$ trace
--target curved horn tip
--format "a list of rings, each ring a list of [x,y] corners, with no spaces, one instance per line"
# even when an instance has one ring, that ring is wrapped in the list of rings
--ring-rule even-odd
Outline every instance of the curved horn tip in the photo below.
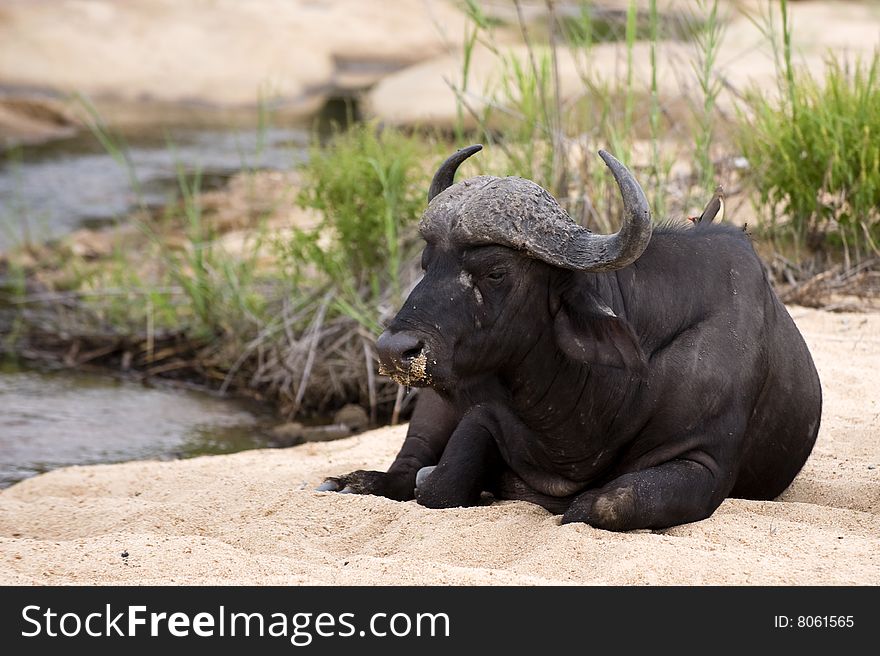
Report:
[[[609,245],[608,250],[614,253],[614,257],[605,264],[605,270],[611,270],[625,266],[636,260],[646,248],[652,233],[652,224],[650,207],[643,189],[630,171],[612,155],[606,151],[600,149],[599,154],[614,177],[622,197],[624,212],[624,220],[618,233],[608,237]]]
[[[611,169],[612,173],[616,171],[629,171],[624,163],[622,162],[606,150],[599,150],[599,156],[608,168]]]
[[[475,144],[458,150],[444,161],[434,175],[428,194],[428,202],[434,199],[433,198],[453,184],[455,174],[460,164],[483,148],[482,144]]]
[[[608,152],[603,149],[599,149],[598,153],[607,166],[612,167],[616,164],[617,165],[622,165],[620,161]]]
[[[624,202],[629,206],[630,204],[643,205],[643,210],[648,211],[648,206],[644,191],[627,167],[611,154],[604,150],[599,150],[598,153],[608,167],[618,184],[624,196]]]

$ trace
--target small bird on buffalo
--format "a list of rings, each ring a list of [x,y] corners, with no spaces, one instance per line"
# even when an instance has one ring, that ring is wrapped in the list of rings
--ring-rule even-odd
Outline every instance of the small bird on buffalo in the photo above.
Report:
[[[723,187],[719,185],[716,189],[712,198],[706,206],[701,215],[697,217],[688,217],[688,219],[696,225],[703,223],[712,223],[717,218],[719,222],[723,220],[724,212],[724,196]]]

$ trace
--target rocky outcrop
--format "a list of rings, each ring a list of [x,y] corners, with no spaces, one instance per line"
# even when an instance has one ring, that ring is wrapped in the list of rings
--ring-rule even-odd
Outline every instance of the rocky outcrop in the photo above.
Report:
[[[184,2],[169,0],[0,0],[0,88],[13,95],[36,90],[65,100],[74,93],[87,96],[110,123],[144,122],[176,112],[224,121],[253,110],[263,101],[282,115],[309,115],[318,109],[329,95],[364,89],[392,71],[444,52],[462,34],[460,11],[447,1],[398,0],[391,11],[387,3],[376,0],[191,0]]]
[[[72,135],[77,129],[78,121],[59,101],[43,96],[32,96],[24,94],[8,97],[0,94],[0,147],[7,147],[19,144],[34,144]]]
[[[412,66],[382,79],[367,96],[367,111],[387,123],[402,126],[435,126],[446,129],[456,125],[459,109],[454,88],[462,85],[462,53],[457,51]],[[863,2],[805,2],[789,7],[794,29],[795,60],[798,68],[821,76],[828,52],[851,62],[869,57],[880,44],[880,14]],[[778,87],[772,47],[757,25],[741,12],[748,11],[754,17],[767,8],[752,2],[738,9],[730,3],[721,3],[726,26],[713,71],[723,85],[718,101],[719,109],[730,114],[742,92],[756,88],[768,93],[777,93]],[[635,94],[647,94],[650,89],[650,44],[638,41],[630,54],[622,41],[598,44],[588,52],[558,49],[558,73],[563,104],[594,94],[605,96],[625,87],[628,56],[632,55]],[[517,60],[526,72],[531,68],[527,47],[502,43],[496,51],[479,47],[473,52],[464,100],[467,108],[463,113],[465,127],[474,127],[474,114],[482,116],[487,106],[495,106],[490,126],[510,119],[512,102],[498,84],[510,62]],[[689,113],[694,102],[702,102],[695,66],[702,54],[694,44],[670,40],[657,45],[658,93],[665,114]],[[681,3],[661,3],[682,12]],[[547,53],[541,47],[535,48],[537,60]],[[540,20],[533,8],[526,20]]]
[[[331,96],[367,92],[368,113],[389,124],[448,128],[456,124],[458,108],[452,86],[460,84],[462,39],[465,17],[454,0],[397,0],[392,9],[382,0],[125,0],[0,0],[0,88],[7,98],[56,98],[55,106],[79,92],[89,98],[108,122],[122,124],[197,120],[227,124],[252,115],[262,102],[279,118],[311,115]],[[828,51],[851,59],[869,55],[880,43],[880,16],[869,3],[804,1],[790,5],[798,64],[818,72]],[[722,110],[731,110],[739,93],[752,86],[776,92],[774,60],[765,36],[742,12],[767,12],[764,0],[720,3],[727,25],[715,66],[725,85],[718,100]],[[589,55],[560,51],[559,72],[564,102],[573,101],[590,92],[584,76],[604,94],[619,88],[624,80],[628,53],[620,42],[597,45]],[[687,110],[699,93],[693,66],[700,54],[688,43],[668,41],[658,47],[660,97],[666,114]],[[479,115],[489,102],[498,102],[497,84],[504,65],[498,55],[479,47],[474,54],[466,101]],[[57,134],[56,126],[13,111],[0,99],[0,133],[7,141],[36,140]],[[527,54],[516,28],[516,9],[509,3],[482,2],[483,9],[502,25],[499,51],[526,63]],[[637,89],[648,90],[650,51],[647,43],[637,43],[632,53]],[[694,2],[667,0],[658,4],[667,18],[695,12]],[[546,28],[545,3],[522,3],[525,20]],[[593,11],[620,17],[630,0],[602,0]],[[575,4],[557,3],[557,12],[575,11]],[[465,125],[474,125],[474,119],[465,111]],[[494,112],[496,121],[504,116],[504,109]],[[649,3],[637,3],[643,13]]]

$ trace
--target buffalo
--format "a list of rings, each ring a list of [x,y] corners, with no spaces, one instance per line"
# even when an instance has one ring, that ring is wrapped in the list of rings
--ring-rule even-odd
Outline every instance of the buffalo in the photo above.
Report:
[[[526,500],[562,516],[561,523],[582,522],[606,530],[657,529],[708,518],[725,498],[774,499],[788,487],[810,454],[818,433],[822,405],[819,377],[805,342],[770,283],[748,235],[737,227],[705,220],[688,229],[672,224],[654,227],[644,192],[629,170],[607,152],[599,153],[619,186],[624,212],[618,233],[597,235],[576,223],[547,191],[529,179],[480,176],[453,184],[458,165],[481,148],[478,144],[454,153],[435,173],[419,230],[426,243],[422,256],[423,276],[377,343],[381,370],[400,384],[421,388],[404,444],[388,472],[358,471],[325,481],[318,490],[379,495],[435,508],[475,506],[487,492],[497,499]]]

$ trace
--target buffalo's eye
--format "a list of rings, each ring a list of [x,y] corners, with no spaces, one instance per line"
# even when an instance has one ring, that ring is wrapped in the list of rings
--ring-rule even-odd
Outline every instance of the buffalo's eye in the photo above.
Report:
[[[493,270],[486,275],[486,279],[492,282],[500,282],[505,276],[505,272],[502,270]]]

